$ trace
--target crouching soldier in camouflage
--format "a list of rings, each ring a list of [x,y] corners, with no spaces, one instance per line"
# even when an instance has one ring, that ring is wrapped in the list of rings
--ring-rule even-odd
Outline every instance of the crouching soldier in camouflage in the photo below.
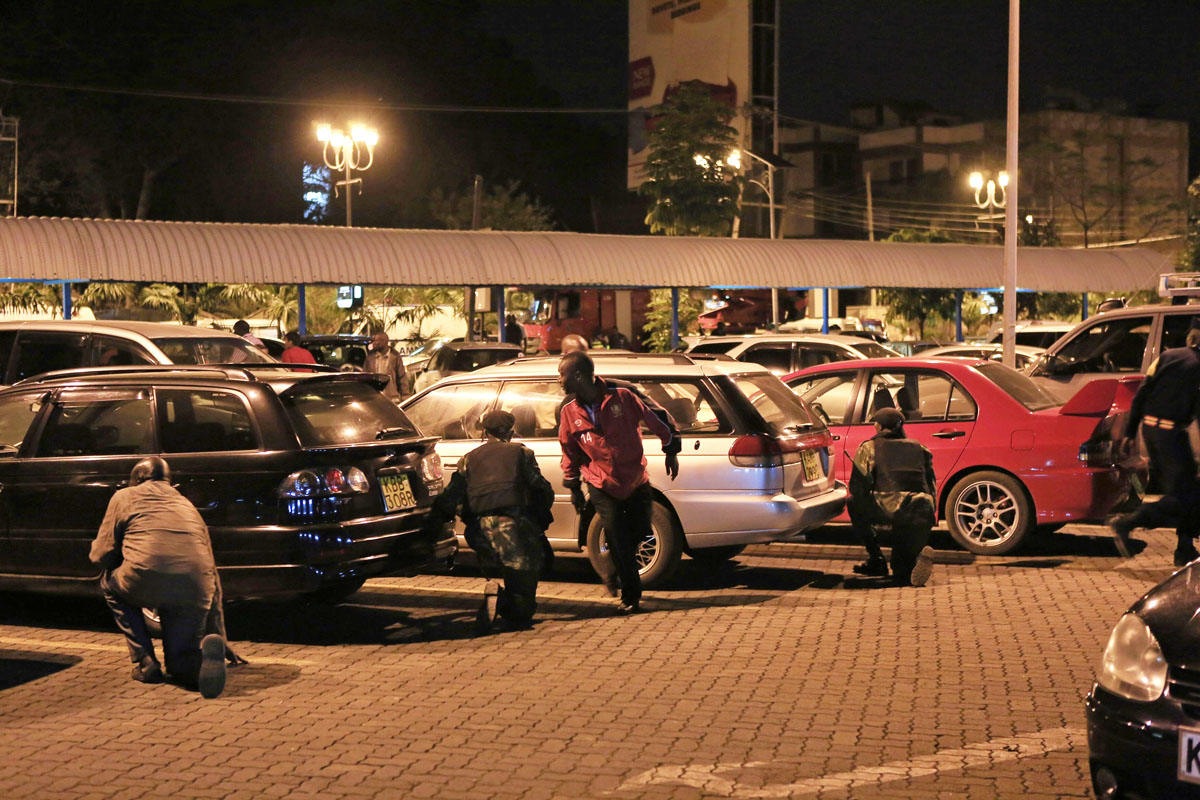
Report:
[[[544,532],[552,520],[553,488],[541,474],[532,451],[520,444],[511,442],[515,417],[507,411],[493,409],[480,420],[485,433],[485,443],[462,458],[446,489],[435,500],[428,526],[444,525],[460,515],[465,523],[468,544],[477,552],[484,575],[489,577],[477,619],[478,632],[487,633],[498,614],[513,628],[529,626],[536,609],[536,590],[539,576],[545,565],[549,548]],[[490,576],[498,568],[504,580],[503,590]]]
[[[904,418],[901,412],[893,408],[883,408],[872,417],[877,434],[860,445],[854,460],[849,486],[850,496],[849,509],[852,521],[868,551],[868,561],[853,568],[856,573],[883,577],[888,573],[886,562],[873,532],[875,523],[890,524],[893,534],[891,566],[893,578],[898,585],[924,586],[930,577],[933,551],[927,545],[935,519],[934,505],[935,483],[931,452],[918,442],[906,438],[903,426]]]

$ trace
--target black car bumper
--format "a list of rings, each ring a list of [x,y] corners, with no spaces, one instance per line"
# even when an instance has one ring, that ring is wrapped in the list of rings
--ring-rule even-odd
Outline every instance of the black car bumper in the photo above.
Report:
[[[1177,779],[1179,725],[1194,727],[1199,723],[1184,715],[1179,705],[1165,697],[1150,704],[1126,700],[1094,686],[1086,700],[1089,752],[1092,777],[1097,790],[1107,785],[1107,775],[1098,777],[1103,769],[1116,781],[1117,791],[1112,797],[1153,799],[1160,798],[1200,798],[1200,786]]]
[[[380,576],[413,574],[425,567],[452,559],[458,547],[451,526],[430,532],[419,527],[426,515],[422,514],[377,517],[334,523],[239,531],[239,538],[248,536],[278,543],[288,542],[288,558],[270,564],[270,559],[252,559],[269,563],[226,563],[219,567],[225,598],[230,599],[295,596],[355,580]]]

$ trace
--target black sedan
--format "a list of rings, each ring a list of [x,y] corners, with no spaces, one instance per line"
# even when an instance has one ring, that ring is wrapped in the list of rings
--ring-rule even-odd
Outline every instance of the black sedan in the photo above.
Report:
[[[1099,798],[1200,798],[1200,560],[1182,569],[1146,594],[1116,623],[1102,657],[1096,681],[1086,701],[1091,772],[1096,793]]]

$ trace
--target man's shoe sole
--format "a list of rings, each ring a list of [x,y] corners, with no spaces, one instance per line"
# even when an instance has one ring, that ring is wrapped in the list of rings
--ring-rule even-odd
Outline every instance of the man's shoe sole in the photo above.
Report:
[[[207,699],[215,698],[222,694],[226,681],[225,642],[221,636],[216,634],[209,634],[203,638],[201,645],[201,652],[202,660],[197,682],[201,696]]]
[[[490,631],[496,620],[498,610],[500,587],[496,581],[488,580],[485,586],[484,597],[477,612],[476,625],[477,632],[482,634]]]
[[[928,582],[932,572],[934,550],[927,546],[922,549],[918,555],[909,580],[910,584],[915,587],[924,586]]]

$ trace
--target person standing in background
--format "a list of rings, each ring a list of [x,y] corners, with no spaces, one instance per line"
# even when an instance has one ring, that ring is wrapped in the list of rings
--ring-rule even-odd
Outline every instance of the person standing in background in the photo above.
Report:
[[[386,376],[389,380],[383,391],[385,396],[397,403],[411,393],[410,383],[402,357],[393,349],[386,332],[376,332],[372,337],[365,365],[365,371]]]

